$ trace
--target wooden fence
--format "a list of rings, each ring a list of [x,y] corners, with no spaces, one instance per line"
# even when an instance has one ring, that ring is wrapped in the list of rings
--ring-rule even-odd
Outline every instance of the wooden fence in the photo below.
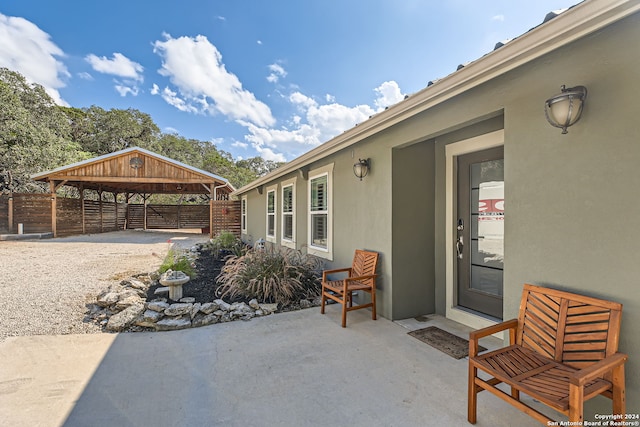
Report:
[[[241,232],[241,202],[238,200],[218,200],[213,203],[212,209],[213,227],[213,235],[215,235],[222,231],[229,231],[233,233],[237,236],[240,236]]]
[[[9,232],[9,222],[10,218],[9,217],[9,195],[0,195],[0,234],[5,234]]]
[[[240,236],[240,201],[216,200],[211,205],[147,205],[146,219],[144,205],[64,198],[58,197],[56,201],[56,236],[64,236],[91,233],[89,234],[128,229],[201,229],[208,233],[210,225],[209,218],[213,214],[213,236],[226,229]],[[14,193],[10,195],[0,195],[0,233],[14,234],[18,232],[18,224],[23,224],[23,233],[41,233],[52,232],[52,196],[48,194],[22,194]]]

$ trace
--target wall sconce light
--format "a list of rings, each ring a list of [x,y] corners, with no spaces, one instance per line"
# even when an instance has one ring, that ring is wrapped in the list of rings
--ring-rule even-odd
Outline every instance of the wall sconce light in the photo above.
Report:
[[[361,180],[368,174],[370,166],[369,159],[359,159],[358,163],[353,164],[353,169],[355,176]]]
[[[566,88],[564,84],[561,87],[561,93],[556,95],[545,101],[545,113],[547,121],[553,126],[562,129],[562,134],[568,133],[567,128],[573,125],[580,119],[587,94],[587,89],[583,86],[578,86],[571,88]]]

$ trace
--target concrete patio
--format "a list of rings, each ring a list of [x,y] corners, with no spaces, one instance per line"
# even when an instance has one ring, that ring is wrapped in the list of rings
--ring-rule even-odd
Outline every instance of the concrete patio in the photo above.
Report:
[[[14,337],[0,343],[0,421],[6,426],[219,426],[439,426],[466,425],[467,361],[455,359],[408,335],[408,330],[435,325],[464,337],[469,329],[438,316],[431,316],[422,323],[412,319],[396,323],[383,319],[372,321],[368,312],[349,313],[347,329],[339,327],[339,307],[333,305],[323,317],[317,308],[175,332]],[[536,422],[493,396],[482,392],[479,396],[478,426],[538,426]],[[491,338],[482,344],[489,348],[501,342]]]

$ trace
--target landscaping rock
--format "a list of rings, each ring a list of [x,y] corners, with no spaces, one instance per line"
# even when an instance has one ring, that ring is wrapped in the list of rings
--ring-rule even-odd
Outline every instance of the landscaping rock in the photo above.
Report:
[[[219,305],[217,303],[213,302],[206,302],[208,303],[203,303],[200,308],[200,311],[205,314],[209,314],[219,309]]]
[[[312,306],[311,302],[306,299],[301,299],[299,303],[300,304],[300,308],[303,309],[308,308]]]
[[[191,320],[189,316],[184,316],[182,317],[171,317],[165,318],[157,322],[155,325],[156,330],[161,331],[179,330],[180,329],[190,328],[192,325]]]
[[[168,287],[158,287],[154,292],[155,295],[165,294],[166,293],[168,294],[170,290],[170,288]]]
[[[201,313],[197,313],[199,314],[196,314],[192,321],[192,327],[198,327],[218,323],[219,319],[219,317],[212,313],[206,315]]]
[[[120,294],[121,297],[115,305],[116,310],[122,310],[132,305],[144,304],[144,300],[141,297],[134,293],[133,295],[124,295]]]
[[[201,307],[201,303],[194,303],[191,310],[191,320],[193,320],[196,315],[199,311]]]
[[[137,305],[133,305],[128,307],[122,311],[110,317],[106,325],[106,330],[114,332],[119,332],[123,331],[126,327],[130,326],[136,319],[145,309],[144,304],[139,304]]]
[[[146,302],[151,285],[157,286],[157,279],[146,275],[140,279],[132,277],[121,281],[119,285],[112,285],[106,290],[100,293],[93,304],[88,304],[85,320],[97,323],[109,332],[138,331],[166,331],[196,327],[238,320],[248,321],[254,317],[269,315],[278,311],[278,304],[261,304],[255,298],[247,302],[228,303],[221,299],[217,299],[211,302],[196,302],[196,297],[182,297],[179,302],[172,303],[165,298],[159,298]],[[282,307],[283,311],[299,308],[304,308],[320,305],[320,297],[311,300],[303,299],[292,306]],[[156,290],[155,294],[167,292],[168,288],[160,291]]]
[[[168,316],[179,316],[185,314],[190,314],[193,306],[193,304],[189,303],[175,303],[170,305],[166,310],[165,308],[164,314]]]
[[[261,310],[267,314],[270,314],[276,312],[278,304],[260,304],[259,306]]]
[[[153,323],[157,322],[164,317],[163,313],[148,309],[143,313],[143,320],[146,322]]]
[[[231,305],[227,303],[221,299],[217,299],[213,301],[219,306],[220,310],[221,309],[224,311],[229,311],[231,306]]]
[[[106,291],[97,296],[97,304],[102,307],[107,307],[118,302],[119,298],[119,296],[117,292]]]
[[[163,312],[171,305],[164,301],[154,301],[147,303],[147,308],[154,311],[159,312]]]

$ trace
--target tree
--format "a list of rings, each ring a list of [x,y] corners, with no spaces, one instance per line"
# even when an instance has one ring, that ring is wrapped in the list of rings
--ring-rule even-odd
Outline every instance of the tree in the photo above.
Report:
[[[266,160],[258,156],[251,158],[237,161],[237,166],[241,168],[245,168],[255,173],[256,176],[259,177],[263,176],[275,170],[284,164],[284,162],[277,162],[270,160]]]
[[[87,157],[72,140],[71,142],[69,122],[64,114],[47,94],[42,86],[28,83],[21,74],[0,67],[0,191],[27,192],[41,190],[41,185],[31,180],[30,175],[57,167]]]
[[[153,121],[150,116],[135,109],[122,110],[118,109],[105,110],[97,105],[81,110],[85,113],[85,117],[74,110],[68,117],[73,123],[74,135],[78,137],[78,141],[83,149],[98,155],[106,154],[132,147],[140,147],[152,150],[157,142],[160,132],[158,127]]]

